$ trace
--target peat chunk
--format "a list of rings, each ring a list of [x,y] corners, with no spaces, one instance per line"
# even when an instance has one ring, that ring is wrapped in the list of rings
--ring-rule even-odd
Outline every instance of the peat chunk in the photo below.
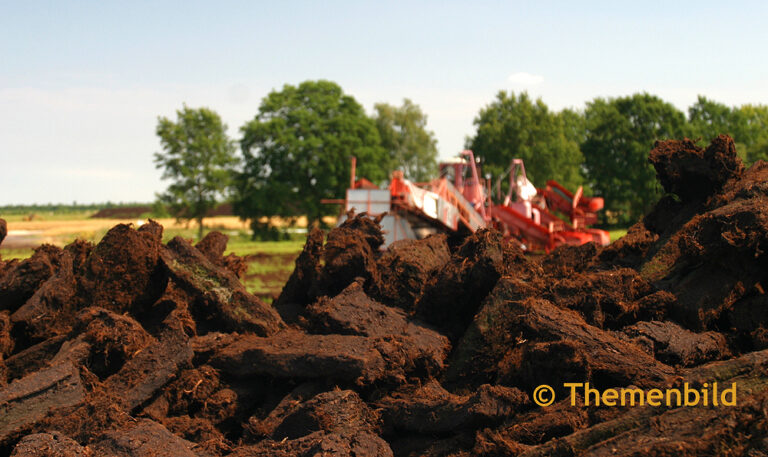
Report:
[[[237,393],[221,380],[218,372],[207,364],[199,367],[186,369],[180,372],[177,378],[163,388],[160,394],[155,396],[152,402],[143,409],[143,413],[152,418],[160,421],[167,425],[165,421],[165,416],[186,416],[202,427],[207,424],[196,420],[205,420],[212,427],[237,420],[236,416],[240,413],[239,409],[248,407],[247,402],[242,402]],[[254,385],[250,385],[250,389],[254,389]],[[196,437],[193,441],[198,442]]]
[[[375,432],[378,428],[378,417],[362,400],[357,393],[351,390],[334,390],[327,392],[321,393],[303,402],[295,401],[293,395],[289,395],[278,407],[263,420],[251,419],[249,424],[252,433],[276,440],[286,439],[291,440],[305,436],[317,431],[336,433],[349,434],[361,431]]]
[[[193,355],[192,350],[185,335],[172,331],[168,331],[159,337],[157,341],[147,346],[124,364],[120,371],[106,379],[104,386],[108,392],[119,393],[119,406],[128,413],[147,401],[162,387],[174,378],[186,366],[190,365]]]
[[[431,380],[427,384],[412,391],[397,392],[378,401],[376,405],[382,412],[385,427],[389,430],[405,431],[423,433],[444,433],[457,431],[463,429],[474,429],[499,423],[514,416],[529,404],[528,396],[518,389],[500,386],[482,385],[472,395],[460,396],[449,393],[435,380]]]
[[[651,231],[642,223],[638,222],[630,227],[626,235],[615,241],[608,246],[602,249],[598,255],[598,260],[605,265],[636,268],[641,265],[648,252],[659,239],[659,235]]]
[[[251,441],[258,441],[270,435],[274,430],[282,422],[283,418],[295,411],[301,404],[311,399],[318,394],[329,391],[332,385],[321,380],[311,380],[300,384],[288,392],[281,398],[273,396],[264,403],[261,408],[255,411],[244,426],[244,439]]]
[[[450,260],[431,280],[425,288],[424,293],[417,304],[417,315],[426,322],[434,325],[453,339],[460,337],[471,322],[481,302],[494,286],[504,271],[502,236],[499,232],[489,229],[482,229],[467,238]]]
[[[244,259],[232,253],[225,257],[224,253],[226,249],[229,237],[217,231],[213,231],[209,233],[194,246],[207,257],[212,263],[230,270],[236,277],[240,278],[247,271],[247,264]]]
[[[760,198],[768,196],[768,162],[762,160],[758,160],[742,175],[740,179],[732,179],[725,184],[721,192],[713,197],[709,203],[709,208],[715,208],[732,202],[738,200],[744,200],[756,198]]]
[[[151,343],[155,341],[144,329],[139,323],[127,315],[120,315],[103,309],[92,307],[84,310],[76,316],[77,321],[70,340],[65,342],[53,361],[68,360],[74,363],[84,365],[92,372],[103,379],[117,372],[125,362],[140,352]]]
[[[15,447],[11,457],[27,457],[31,456],[38,457],[93,457],[91,450],[86,447],[80,446],[77,442],[57,431],[52,431],[45,433],[39,433],[28,435],[22,438]]]
[[[721,387],[736,384],[738,392],[738,399],[735,406],[705,406],[700,403],[696,406],[675,407],[674,399],[672,408],[645,405],[629,408],[626,412],[604,422],[597,423],[556,440],[551,440],[526,451],[521,457],[544,457],[556,455],[627,456],[652,455],[656,456],[745,455],[755,455],[742,452],[751,445],[762,446],[766,437],[765,428],[766,423],[764,409],[768,403],[765,371],[768,366],[768,351],[758,351],[725,361],[713,362],[685,371],[677,387],[687,383],[699,389],[703,384],[717,382]]]
[[[501,383],[520,387],[524,389],[532,389],[547,379],[549,385],[559,386],[574,379],[584,380],[603,388],[633,385],[644,387],[665,385],[676,372],[670,367],[658,362],[642,350],[615,337],[608,332],[587,324],[578,314],[558,307],[547,301],[538,299],[528,299],[523,301],[509,302],[502,305],[506,318],[501,328],[519,332],[520,338],[514,346],[509,349],[500,365],[499,379]]]
[[[167,248],[162,250],[161,258],[174,281],[195,299],[190,305],[190,310],[198,324],[198,330],[250,331],[264,336],[274,333],[284,325],[276,311],[245,290],[233,273],[214,264],[181,237],[176,237],[168,243]]]
[[[362,431],[347,435],[334,433],[316,432],[294,440],[265,440],[256,445],[239,447],[232,453],[228,455],[231,457],[313,457],[322,456],[345,457],[393,457],[392,451],[388,444],[378,436],[369,432]]]
[[[406,334],[380,337],[375,339],[375,347],[385,360],[388,367],[387,380],[400,384],[408,382],[412,378],[422,379],[438,376],[442,373],[445,367],[444,363],[450,351],[450,344],[447,338],[435,332],[416,326],[409,326],[406,330]]]
[[[306,309],[306,316],[311,330],[317,333],[356,335],[382,338],[381,344],[377,346],[380,352],[393,364],[402,366],[407,373],[422,376],[434,376],[443,370],[443,362],[450,350],[450,343],[448,339],[437,332],[409,320],[402,310],[384,305],[369,298],[365,293],[360,282],[354,282],[332,299],[324,297]]]
[[[735,302],[743,297],[764,278],[764,253],[768,251],[768,196],[747,200],[738,200],[693,218],[667,241],[640,269],[641,275],[658,287],[674,294],[678,300],[669,309],[669,316],[686,327],[698,330],[710,329]]]
[[[12,353],[14,344],[13,340],[11,337],[11,323],[8,311],[0,311],[0,362]]]
[[[452,384],[478,386],[482,381],[514,386],[528,391],[545,382],[551,386],[574,381],[567,379],[565,368],[580,375],[579,382],[586,381],[606,387],[626,386],[632,384],[642,387],[664,384],[675,372],[672,368],[660,363],[639,348],[615,337],[610,332],[588,324],[579,313],[556,306],[547,300],[533,298],[527,284],[513,278],[504,277],[484,303],[483,307],[451,356],[448,376]]]
[[[375,337],[352,335],[309,335],[293,330],[287,330],[266,338],[247,335],[241,337],[214,353],[209,363],[221,371],[238,377],[269,376],[277,378],[318,379],[352,383],[362,386],[381,381],[400,383],[406,382],[408,376],[426,376],[441,371],[448,351],[448,346],[435,346],[429,335],[410,335]]]
[[[192,441],[195,445],[193,450],[198,457],[203,457],[225,455],[232,450],[232,443],[228,441],[221,431],[216,428],[212,422],[204,418],[183,415],[179,416],[165,418],[161,421],[162,425],[175,435],[185,440]]]
[[[765,344],[766,340],[760,335],[767,335],[764,328],[768,327],[768,298],[761,284],[757,284],[745,297],[736,302],[726,315],[727,319],[727,328],[735,330],[740,336],[751,335],[752,345],[745,349],[752,350],[764,349],[768,347]]]
[[[378,267],[381,274],[381,284],[376,297],[386,303],[403,309],[409,312],[414,311],[414,306],[429,278],[447,263],[450,259],[450,253],[445,234],[430,236],[421,240],[400,240],[390,245],[387,250],[378,261]]]
[[[167,407],[166,415],[181,415],[193,411],[198,412],[206,408],[206,402],[210,400],[213,395],[223,387],[219,374],[216,370],[206,364],[202,366],[181,371],[176,379],[163,389],[162,397]]]
[[[101,436],[99,441],[90,446],[96,456],[133,457],[153,457],[157,456],[174,457],[198,457],[192,450],[195,444],[178,437],[156,422],[147,419],[143,419],[119,430],[108,431]]]
[[[359,215],[348,219],[338,227],[331,230],[328,234],[323,253],[324,265],[321,272],[319,292],[324,295],[333,296],[337,294],[358,277],[362,277],[367,290],[376,290],[380,284],[380,274],[377,264],[377,259],[379,248],[383,243],[383,236],[378,222],[364,215]]]
[[[657,359],[669,365],[689,367],[698,365],[707,362],[720,359],[730,354],[724,335],[714,332],[695,333],[685,329],[672,322],[650,321],[652,322],[641,322],[625,328],[621,331],[628,339],[639,345],[647,344]]]
[[[674,195],[667,194],[660,199],[649,212],[643,218],[641,224],[652,233],[661,235],[668,234],[677,230],[686,222],[695,215],[697,210],[702,211],[701,205],[687,205],[681,201]]]
[[[372,299],[364,292],[361,282],[357,281],[351,284],[335,297],[331,298],[323,297],[307,308],[305,314],[311,330],[318,333],[329,334],[345,334],[378,337],[401,335],[412,337],[422,343],[432,340],[430,346],[434,346],[437,351],[449,346],[448,340],[438,333],[421,325],[407,317],[402,310],[384,305]]]
[[[197,366],[204,364],[215,354],[238,339],[240,335],[236,333],[229,333],[211,332],[204,335],[190,338],[189,344],[195,355],[194,365]]]
[[[763,410],[768,400],[768,393],[763,388],[761,392],[748,396],[742,391],[735,407],[684,407],[653,412],[646,407],[640,411],[632,410],[624,416],[577,432],[558,441],[552,441],[520,455],[527,457],[542,457],[556,455],[556,447],[566,455],[586,455],[602,457],[630,457],[650,455],[664,457],[691,456],[723,456],[730,455],[759,456],[764,455],[766,435],[762,427],[766,424]]]
[[[498,375],[498,365],[508,350],[522,339],[520,331],[512,328],[508,329],[504,327],[504,302],[512,300],[521,300],[527,297],[541,295],[539,287],[517,277],[503,277],[484,301],[473,321],[457,344],[448,361],[448,369],[443,380],[447,387],[477,387],[483,384],[495,383]]]
[[[315,296],[315,291],[320,273],[321,268],[320,263],[323,251],[323,232],[317,228],[313,228],[308,235],[307,239],[302,251],[299,255],[295,262],[295,267],[280,295],[274,303],[275,307],[280,310],[289,305],[298,305],[303,306],[308,304],[314,300]]]
[[[245,258],[239,256],[233,253],[231,253],[226,256],[222,258],[222,263],[223,267],[232,272],[236,277],[241,278],[245,275],[248,269],[248,263]]]
[[[258,375],[267,375],[278,378],[299,378],[303,379],[324,378],[363,384],[378,380],[386,375],[386,362],[376,347],[376,340],[368,337],[349,335],[309,335],[291,330],[286,330],[269,337],[264,338],[251,335],[244,335],[216,353],[210,362],[214,367],[233,375],[243,377]]]
[[[370,298],[363,289],[362,281],[357,281],[352,283],[334,298],[322,297],[316,302],[306,308],[305,314],[311,331],[324,334],[337,334],[371,336],[398,335],[404,333],[405,329],[408,324],[405,314],[399,309],[384,305]]]
[[[544,294],[545,298],[559,306],[578,311],[590,324],[603,328],[616,329],[644,319],[664,319],[666,309],[657,305],[656,300],[641,301],[641,299],[656,292],[655,288],[638,274],[635,270],[627,268],[619,268],[604,271],[581,273],[573,273],[554,282]]]
[[[649,155],[649,159],[656,170],[659,181],[667,192],[676,194],[684,201],[703,200],[719,190],[725,182],[732,178],[740,177],[744,171],[743,164],[737,155],[733,139],[725,135],[721,135],[712,141],[706,149],[699,148],[692,140],[677,140],[657,141]]]
[[[25,303],[44,282],[53,275],[60,268],[60,260],[63,253],[61,249],[51,245],[45,244],[36,249],[32,256],[22,261],[12,261],[6,264],[3,275],[0,275],[0,310],[8,310],[13,312]]]
[[[436,435],[406,434],[388,438],[393,451],[396,456],[419,457],[469,457],[475,438],[473,431],[466,431],[446,438]]]
[[[0,218],[0,243],[1,245],[3,241],[7,235],[8,231],[7,226],[7,222],[3,219]]]
[[[195,246],[195,247],[213,263],[218,263],[223,257],[228,241],[228,237],[220,232],[216,231],[212,231],[205,235]]]
[[[478,432],[475,447],[473,451],[477,456],[486,456],[509,455],[510,451],[525,449],[529,446],[541,444],[555,438],[566,436],[591,425],[588,409],[584,406],[581,397],[576,397],[572,406],[570,397],[556,403],[547,408],[531,410],[518,415],[514,419],[495,429],[486,429]],[[518,455],[516,452],[510,455]]]
[[[81,294],[88,304],[121,313],[130,310],[140,310],[152,304],[159,298],[166,286],[167,278],[159,267],[159,260],[162,236],[162,227],[153,220],[136,230],[126,224],[121,224],[110,229],[100,242],[95,246],[85,262],[82,274],[79,280],[82,290]]]
[[[66,251],[59,258],[59,266],[55,274],[45,281],[25,304],[16,310],[11,316],[17,341],[24,348],[54,336],[70,333],[77,311],[77,283],[73,268],[73,255]]]
[[[541,261],[542,268],[549,275],[561,277],[565,277],[570,275],[574,272],[582,272],[587,269],[598,252],[597,244],[592,242],[581,245],[572,245],[564,244],[559,246],[553,251],[544,257]]]
[[[7,372],[8,380],[17,379],[44,368],[54,356],[62,345],[67,340],[67,335],[60,335],[38,343],[7,358],[4,362]]]
[[[15,432],[42,419],[50,412],[59,408],[64,408],[78,404],[84,399],[85,393],[78,370],[71,363],[62,363],[36,372],[17,380],[0,390],[0,442],[4,441]]]
[[[338,228],[353,230],[357,232],[373,251],[378,251],[385,241],[381,230],[380,219],[367,216],[366,212],[356,215],[348,212],[346,220]]]

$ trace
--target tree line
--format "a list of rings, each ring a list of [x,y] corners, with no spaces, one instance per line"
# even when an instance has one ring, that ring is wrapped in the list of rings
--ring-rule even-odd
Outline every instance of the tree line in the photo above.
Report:
[[[227,127],[212,109],[185,107],[177,112],[176,121],[160,116],[156,129],[163,151],[155,154],[155,164],[172,183],[158,198],[176,217],[198,220],[201,235],[203,216],[222,198],[231,198],[236,214],[251,221],[255,233],[267,230],[258,221],[263,216],[278,216],[290,220],[306,215],[311,224],[319,224],[325,215],[333,214],[334,207],[320,203],[322,199],[335,199],[344,195],[349,183],[351,157],[357,157],[358,174],[378,184],[388,178],[390,170],[402,169],[411,180],[426,180],[435,174],[437,159],[437,142],[433,133],[426,128],[427,118],[418,106],[406,98],[400,106],[381,103],[375,104],[373,116],[368,116],[360,104],[333,82],[321,80],[285,86],[268,94],[262,101],[255,117],[240,128],[240,139],[236,141],[226,136]]]
[[[605,200],[604,219],[613,224],[629,224],[645,214],[663,193],[655,178],[655,172],[648,161],[648,153],[657,140],[690,138],[700,140],[703,146],[722,132],[733,137],[742,160],[749,164],[761,159],[768,159],[768,105],[746,105],[730,107],[702,96],[684,113],[659,97],[645,93],[615,98],[597,98],[586,103],[584,111],[567,109],[557,112],[549,110],[541,99],[533,100],[525,93],[516,94],[503,91],[475,117],[476,134],[467,139],[467,146],[486,161],[486,169],[495,175],[507,168],[512,157],[524,158],[529,177],[538,186],[543,186],[551,178],[572,189],[583,186],[587,195],[602,196]]]
[[[349,184],[350,156],[358,157],[358,174],[378,184],[384,182],[392,170],[401,169],[410,180],[423,181],[435,177],[437,166],[437,142],[420,107],[406,98],[400,106],[378,103],[369,117],[359,103],[334,82],[319,80],[287,85],[268,94],[262,101],[254,118],[241,127],[238,141],[230,138],[220,116],[210,109],[182,107],[175,121],[160,116],[156,131],[164,151],[155,154],[155,164],[172,183],[157,198],[178,217],[198,220],[202,236],[202,218],[220,199],[231,199],[237,216],[251,219],[255,233],[265,229],[257,220],[264,216],[278,216],[289,219],[305,216],[314,225],[336,209],[320,201],[342,197]],[[539,187],[551,178],[572,189],[583,186],[586,194],[602,196],[606,201],[605,223],[626,224],[642,216],[662,194],[646,156],[656,140],[687,137],[705,142],[723,132],[735,138],[740,156],[748,163],[768,158],[768,105],[727,106],[700,96],[687,115],[659,97],[645,93],[615,98],[595,98],[582,110],[551,111],[541,99],[533,99],[526,93],[500,92],[474,119],[475,132],[465,142],[482,161],[484,173],[497,177],[506,170],[513,158],[523,158],[530,179]]]

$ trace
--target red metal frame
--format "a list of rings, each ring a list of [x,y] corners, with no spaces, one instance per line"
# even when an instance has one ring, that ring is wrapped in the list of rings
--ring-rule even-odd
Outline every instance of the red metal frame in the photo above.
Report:
[[[528,183],[524,188],[529,190],[524,200],[516,181],[518,176],[525,177],[525,167],[522,159],[514,159],[510,165],[509,192],[498,204],[491,201],[491,183],[480,178],[477,162],[472,151],[466,150],[460,154],[466,160],[440,164],[441,177],[426,183],[413,183],[406,180],[400,171],[393,171],[389,186],[390,210],[396,213],[413,215],[446,231],[465,230],[473,231],[484,226],[496,226],[510,239],[515,239],[529,250],[543,250],[548,252],[562,244],[582,244],[593,241],[604,245],[608,243],[608,232],[586,228],[597,220],[596,212],[604,207],[602,198],[584,197],[581,186],[574,194],[555,181],[549,180],[545,189],[536,189],[535,195],[530,195],[534,188]],[[356,161],[353,157],[351,165],[350,188],[375,188],[373,184],[363,178],[356,179]],[[432,215],[425,212],[427,198],[432,198],[443,212]],[[459,224],[455,226],[448,220],[450,208],[455,208]],[[453,183],[444,176],[446,168],[453,168]],[[569,223],[550,212],[549,207],[569,218]],[[496,185],[500,192],[502,176]],[[465,177],[465,172],[470,172],[471,176]],[[513,192],[517,199],[512,202]],[[367,205],[370,211],[371,201]]]

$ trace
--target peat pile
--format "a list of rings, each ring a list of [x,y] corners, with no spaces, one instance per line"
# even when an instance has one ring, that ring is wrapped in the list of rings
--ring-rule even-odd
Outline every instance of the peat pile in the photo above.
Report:
[[[152,222],[138,228],[116,225],[96,246],[80,241],[61,249],[42,245],[28,260],[0,262],[0,455],[73,456],[382,456],[767,455],[768,303],[762,283],[767,281],[768,165],[761,162],[744,171],[729,137],[721,136],[704,149],[687,140],[659,142],[649,156],[668,195],[620,241],[602,250],[594,245],[561,248],[540,259],[529,258],[494,231],[481,230],[453,248],[444,236],[395,243],[385,252],[377,220],[354,216],[326,235],[313,230],[280,297],[270,306],[247,292],[238,280],[243,264],[234,256],[223,257],[227,238],[214,232],[195,246],[180,237],[162,245],[162,227]],[[606,407],[568,399],[563,382],[590,382],[595,388],[697,386],[714,382],[738,384],[738,406],[715,408]],[[554,386],[559,401],[543,409],[530,399],[539,383]]]

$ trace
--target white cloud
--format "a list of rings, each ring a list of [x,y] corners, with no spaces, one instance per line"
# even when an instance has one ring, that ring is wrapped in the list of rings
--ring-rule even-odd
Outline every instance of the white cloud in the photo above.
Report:
[[[508,77],[508,81],[513,84],[516,85],[533,86],[541,84],[545,79],[541,76],[528,73],[524,72],[517,72],[512,74]]]

